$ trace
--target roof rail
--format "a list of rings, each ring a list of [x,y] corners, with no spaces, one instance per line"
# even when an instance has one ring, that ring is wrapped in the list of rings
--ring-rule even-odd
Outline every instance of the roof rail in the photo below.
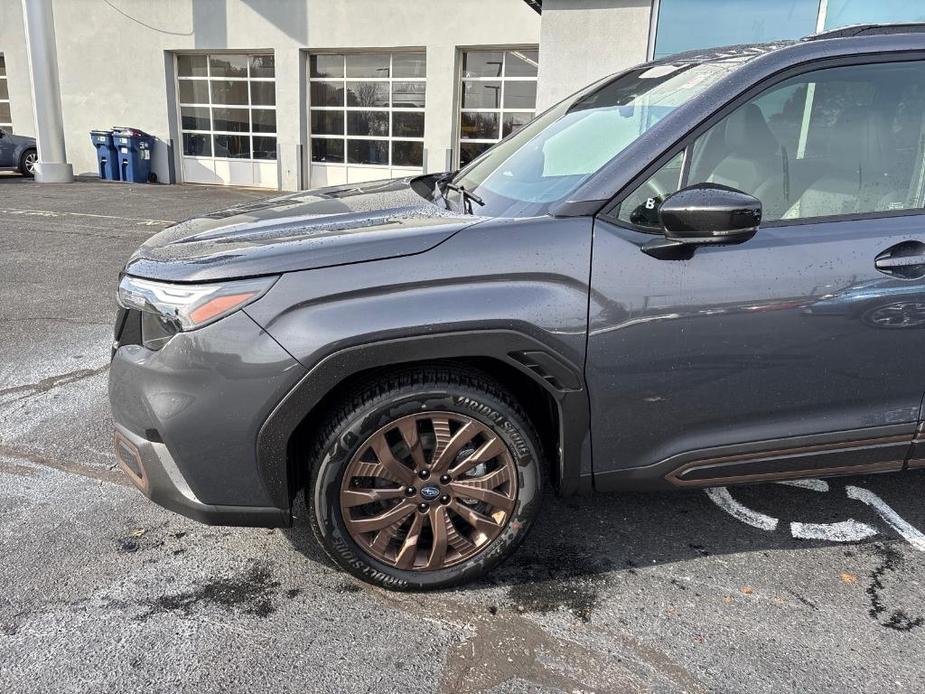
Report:
[[[858,24],[835,28],[806,36],[801,40],[805,41],[873,35],[905,33],[920,33],[925,32],[925,23],[907,22],[909,23],[862,24]]]

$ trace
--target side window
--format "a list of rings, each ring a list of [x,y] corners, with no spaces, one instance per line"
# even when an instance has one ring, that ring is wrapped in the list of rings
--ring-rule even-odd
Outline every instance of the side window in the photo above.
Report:
[[[677,185],[665,188],[673,167],[680,167],[676,157],[623,201],[618,218],[641,228],[657,227],[657,207],[667,194],[679,188],[703,182],[720,183],[749,193],[762,200],[764,221],[786,220],[907,210],[922,208],[925,189],[922,148],[925,141],[925,63],[903,62],[829,68],[798,76],[777,85],[742,106],[698,138],[686,151],[690,160],[686,180],[675,179]],[[656,211],[644,214],[645,204]]]

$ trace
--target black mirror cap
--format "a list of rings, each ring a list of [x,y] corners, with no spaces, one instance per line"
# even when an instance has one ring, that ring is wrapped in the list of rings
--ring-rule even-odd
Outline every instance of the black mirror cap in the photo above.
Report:
[[[659,217],[668,239],[700,243],[734,243],[748,240],[756,233],[762,217],[762,203],[753,196],[728,186],[711,183],[700,183],[680,190],[667,197],[659,208]]]

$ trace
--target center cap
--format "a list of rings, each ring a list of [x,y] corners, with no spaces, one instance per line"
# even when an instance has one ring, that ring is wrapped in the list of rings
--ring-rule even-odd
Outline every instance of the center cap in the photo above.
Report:
[[[440,496],[440,490],[438,486],[432,485],[425,485],[420,490],[420,496],[426,501],[432,501],[436,499]]]

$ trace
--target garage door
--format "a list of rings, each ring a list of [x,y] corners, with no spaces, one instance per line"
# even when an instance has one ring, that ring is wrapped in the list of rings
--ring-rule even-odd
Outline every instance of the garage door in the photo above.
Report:
[[[279,185],[277,154],[274,56],[270,54],[185,54],[177,56],[177,83],[182,139],[181,173],[184,182],[263,187],[277,189]]]

